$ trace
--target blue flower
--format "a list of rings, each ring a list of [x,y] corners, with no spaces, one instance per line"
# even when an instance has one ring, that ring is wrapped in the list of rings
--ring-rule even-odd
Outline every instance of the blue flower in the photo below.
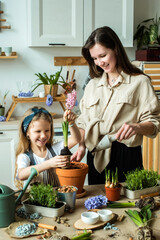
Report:
[[[101,195],[97,195],[99,196],[92,197],[87,199],[84,204],[85,206],[88,210],[93,209],[99,208],[103,206],[103,205],[107,205],[108,200],[105,196]]]
[[[0,122],[5,121],[6,121],[6,117],[4,116],[0,116]]]
[[[53,97],[49,94],[47,95],[46,104],[47,106],[51,106],[53,102]]]
[[[20,92],[18,95],[18,97],[32,97],[33,96],[33,92],[29,91],[27,92]]]

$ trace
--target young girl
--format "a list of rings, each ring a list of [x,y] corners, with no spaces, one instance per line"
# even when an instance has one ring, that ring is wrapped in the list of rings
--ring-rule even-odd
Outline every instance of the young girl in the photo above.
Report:
[[[33,166],[38,170],[39,174],[35,181],[40,181],[46,184],[51,184],[55,186],[59,184],[57,175],[55,173],[55,167],[65,167],[67,163],[67,157],[60,155],[61,150],[64,146],[63,145],[63,141],[53,144],[53,121],[52,117],[48,111],[43,108],[35,107],[30,109],[25,113],[20,126],[19,133],[19,142],[16,153],[16,180],[24,181],[29,177],[31,169]],[[65,121],[66,117],[67,118],[71,135],[68,140],[68,148],[70,149],[80,141],[80,133],[78,128],[75,123],[76,115],[69,110],[66,110],[63,117]]]

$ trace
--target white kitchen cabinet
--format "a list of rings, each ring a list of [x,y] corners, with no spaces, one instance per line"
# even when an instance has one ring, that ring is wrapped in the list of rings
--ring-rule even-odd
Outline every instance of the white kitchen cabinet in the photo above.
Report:
[[[56,46],[81,46],[83,42],[83,0],[33,0],[29,0],[28,13],[28,25],[29,29],[28,40],[29,46],[48,46],[52,44]]]
[[[134,6],[134,0],[88,0],[84,1],[84,41],[85,41],[93,30],[99,27],[108,26],[112,28],[117,34],[122,42],[123,46],[128,47],[133,47],[133,28]]]
[[[15,156],[15,151],[18,141],[18,130],[0,130],[0,171],[0,184],[3,184],[15,189],[14,183],[14,179],[15,161],[16,157]]]
[[[98,27],[107,26],[111,27],[118,35],[122,42],[125,47],[133,47],[133,16],[134,0],[33,0],[29,0],[28,11],[28,43],[30,47],[39,46],[49,46],[49,44],[53,44],[53,46],[64,46],[81,47],[87,39],[91,32]]]

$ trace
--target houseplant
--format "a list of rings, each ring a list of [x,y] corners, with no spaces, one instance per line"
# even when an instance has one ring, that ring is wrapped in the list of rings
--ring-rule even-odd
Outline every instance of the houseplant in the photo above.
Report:
[[[124,193],[128,198],[133,199],[139,198],[140,196],[146,194],[156,192],[160,190],[160,185],[159,187],[158,180],[160,179],[160,175],[156,172],[152,170],[138,169],[136,169],[136,170],[128,172],[129,173],[125,174],[126,178],[124,189]]]
[[[136,232],[136,239],[146,239],[151,240],[156,239],[153,236],[153,232],[151,228],[149,226],[150,221],[153,220],[152,216],[151,205],[149,204],[145,206],[140,210],[141,211],[135,210],[131,211],[133,210],[128,209],[128,211],[125,211],[126,213],[136,225],[138,228]]]
[[[35,89],[42,85],[44,85],[45,95],[47,96],[49,94],[53,97],[55,97],[57,95],[58,85],[62,86],[63,88],[63,84],[66,84],[66,82],[65,82],[63,77],[61,76],[62,68],[62,66],[59,72],[58,70],[55,74],[47,75],[46,73],[40,74],[42,73],[35,73],[35,74],[38,78],[34,84],[33,83],[32,89],[33,87],[32,92],[36,91],[35,90]],[[61,77],[61,82],[60,80]]]
[[[158,34],[158,30],[160,22],[160,16],[157,20],[157,16],[156,19],[152,18],[148,19],[143,21],[138,24],[137,29],[134,35],[134,42],[136,39],[137,43],[137,49],[147,49],[149,45],[151,45],[158,44],[159,42]],[[149,23],[151,22],[152,24],[148,26],[148,22]]]
[[[106,179],[105,187],[106,195],[109,201],[116,201],[120,199],[120,193],[122,186],[123,185],[119,184],[118,179],[118,170],[116,167],[116,172],[112,171],[112,172],[111,174],[110,170],[105,169],[105,173]]]
[[[57,191],[50,185],[45,185],[42,183],[38,183],[40,184],[33,184],[30,189],[29,192],[29,198],[24,201],[23,200],[23,205],[26,212],[31,212],[29,213],[36,212],[40,214],[40,215],[48,217],[61,216],[64,214],[65,206],[65,204],[66,203],[57,201]]]

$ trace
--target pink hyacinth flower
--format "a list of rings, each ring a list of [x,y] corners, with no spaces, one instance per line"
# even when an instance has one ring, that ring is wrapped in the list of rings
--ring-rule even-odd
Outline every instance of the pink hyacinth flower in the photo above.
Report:
[[[77,94],[76,90],[74,89],[72,92],[67,94],[66,105],[66,109],[70,109],[69,110],[73,109],[73,107],[74,107],[76,102]]]

